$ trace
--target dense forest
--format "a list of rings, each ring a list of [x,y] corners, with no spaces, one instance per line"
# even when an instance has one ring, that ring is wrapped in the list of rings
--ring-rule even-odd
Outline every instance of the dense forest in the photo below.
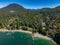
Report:
[[[54,8],[50,8],[36,9],[37,10],[31,9],[26,9],[23,7],[17,4],[11,4],[7,6],[0,9],[0,29],[7,29],[12,30],[16,29],[19,30],[19,29],[32,31],[34,34],[34,32],[38,32],[49,37],[53,38],[56,42],[60,44],[60,6]]]

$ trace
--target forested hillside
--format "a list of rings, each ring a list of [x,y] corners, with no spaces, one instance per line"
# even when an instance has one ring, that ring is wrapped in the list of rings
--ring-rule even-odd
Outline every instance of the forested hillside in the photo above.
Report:
[[[34,10],[30,10],[29,8],[29,10],[24,8],[24,7],[21,6],[17,4],[11,4],[5,7],[0,9],[0,29],[3,29],[1,28],[6,29],[12,30],[15,29],[20,29],[32,31],[34,34],[34,32],[38,32],[42,34],[50,37],[57,41],[59,44],[60,42],[60,6],[59,6],[55,8],[46,8]],[[59,35],[59,36],[58,37],[58,35]]]

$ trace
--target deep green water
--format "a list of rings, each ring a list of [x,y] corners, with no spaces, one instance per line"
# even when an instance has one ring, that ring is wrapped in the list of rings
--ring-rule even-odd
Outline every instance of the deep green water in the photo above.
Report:
[[[31,36],[29,34],[18,32],[12,33],[4,32],[6,33],[0,32],[0,45],[54,45],[49,41],[37,38],[34,38],[34,41],[33,41]]]

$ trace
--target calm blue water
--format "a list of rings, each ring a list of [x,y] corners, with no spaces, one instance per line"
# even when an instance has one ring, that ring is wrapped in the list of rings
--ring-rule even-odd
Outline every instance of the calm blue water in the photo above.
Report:
[[[54,45],[49,41],[41,39],[37,39],[37,37],[33,42],[31,35],[24,33],[18,32],[12,33],[4,32],[6,33],[0,32],[0,45]]]

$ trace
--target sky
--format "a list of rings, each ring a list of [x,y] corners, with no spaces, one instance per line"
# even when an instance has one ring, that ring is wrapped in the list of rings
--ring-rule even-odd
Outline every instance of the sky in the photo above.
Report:
[[[57,6],[60,6],[60,0],[0,0],[0,8],[4,7],[12,3],[16,3],[21,5],[25,8],[30,9],[37,9],[46,8],[50,8],[48,7],[53,8]]]

